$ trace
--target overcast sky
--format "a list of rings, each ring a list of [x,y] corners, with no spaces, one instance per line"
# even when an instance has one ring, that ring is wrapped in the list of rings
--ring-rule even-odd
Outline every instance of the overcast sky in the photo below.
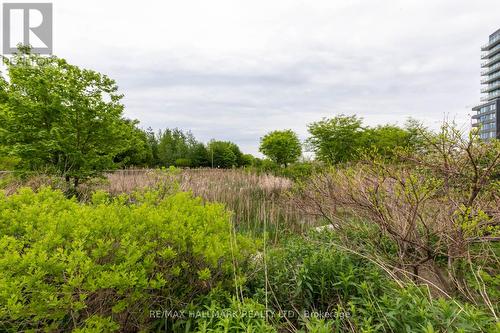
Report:
[[[264,0],[92,1],[54,0],[54,53],[72,63],[103,72],[116,80],[123,94],[127,117],[139,119],[142,127],[190,129],[202,142],[214,138],[235,141],[246,152],[256,154],[260,137],[270,130],[291,128],[304,139],[307,135],[306,124],[341,113],[361,115],[367,125],[394,123],[402,124],[409,115],[435,128],[446,115],[462,124],[469,124],[470,108],[479,101],[480,46],[486,43],[488,35],[500,27],[500,0],[477,1],[463,0],[404,1]]]

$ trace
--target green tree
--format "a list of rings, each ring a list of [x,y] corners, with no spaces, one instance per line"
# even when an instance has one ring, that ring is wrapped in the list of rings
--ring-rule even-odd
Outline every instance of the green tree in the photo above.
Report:
[[[157,142],[157,149],[156,147],[159,163],[160,165],[167,166],[174,165],[186,167],[205,167],[209,165],[207,149],[204,144],[198,141],[190,131],[185,132],[176,128],[174,129],[168,129],[159,132]]]
[[[174,129],[167,129],[159,133],[158,155],[160,162],[163,166],[167,166],[174,165],[177,159],[186,158],[188,154],[189,150],[188,135],[192,135],[189,132],[185,133],[181,130],[176,128]]]
[[[404,129],[408,134],[408,146],[411,150],[423,152],[426,148],[426,143],[433,134],[429,129],[424,126],[421,122],[417,120],[409,117],[405,123]]]
[[[132,135],[130,139],[131,143],[126,151],[124,151],[117,155],[114,160],[119,166],[124,167],[136,166],[147,167],[151,167],[155,166],[153,147],[148,136],[147,132],[137,127],[139,121],[134,121],[131,123],[132,127]]]
[[[203,143],[198,142],[191,147],[189,159],[190,159],[193,167],[206,167],[210,166],[209,158],[207,149]]]
[[[249,154],[243,154],[241,160],[241,166],[250,166],[254,163],[255,157],[253,155]]]
[[[359,149],[362,143],[361,134],[363,130],[362,125],[362,120],[354,115],[351,116],[340,115],[330,119],[324,119],[318,122],[315,122],[308,125],[308,130],[311,136],[307,140],[307,145],[315,154],[317,159],[326,163],[333,164],[349,161],[357,158]]]
[[[127,150],[134,143],[133,132],[135,124],[122,118],[123,106],[120,102],[122,97],[114,80],[95,71],[83,69],[69,64],[64,60],[56,57],[44,58],[30,53],[29,49],[24,49],[14,57],[12,62],[7,65],[8,81],[2,80],[0,99],[0,145],[8,147],[9,153],[22,159],[19,167],[31,170],[42,169],[64,176],[69,183],[72,179],[76,187],[80,180],[117,166],[113,159],[120,153]]]
[[[207,149],[209,157],[210,165],[216,168],[229,168],[233,167],[240,166],[242,161],[243,155],[237,145],[231,142],[227,141],[219,141],[213,140],[209,142]]]
[[[385,125],[372,128],[366,128],[361,135],[361,147],[385,158],[389,158],[393,157],[395,152],[398,147],[408,147],[410,144],[410,133],[406,130],[394,125]]]
[[[272,131],[261,138],[260,143],[259,151],[275,162],[279,165],[284,165],[285,167],[289,164],[297,161],[300,156],[301,156],[302,150],[300,141],[296,133],[291,130],[278,131]]]
[[[158,155],[158,141],[157,137],[155,133],[151,127],[149,127],[145,132],[147,140],[147,144],[149,148],[147,148],[151,150],[151,158],[152,158],[150,166],[158,166],[160,163]]]

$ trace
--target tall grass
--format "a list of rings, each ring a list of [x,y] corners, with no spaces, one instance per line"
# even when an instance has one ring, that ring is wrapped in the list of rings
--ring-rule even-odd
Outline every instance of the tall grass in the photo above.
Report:
[[[178,178],[181,188],[209,201],[223,202],[233,213],[237,225],[242,230],[254,233],[261,233],[265,228],[276,236],[280,233],[289,231],[302,232],[308,221],[303,213],[288,202],[286,194],[294,184],[288,179],[267,174],[260,175],[239,170],[200,169],[198,170],[185,170],[179,174]]]
[[[293,186],[293,181],[287,178],[266,174],[259,174],[239,169],[180,169],[162,170],[142,169],[116,170],[108,173],[101,179],[93,179],[81,185],[78,191],[78,196],[81,201],[86,201],[90,199],[92,192],[98,189],[106,191],[113,195],[157,188],[167,189],[167,192],[173,189],[191,192],[209,202],[221,202],[233,213],[233,219],[238,230],[254,235],[261,234],[266,229],[276,242],[280,234],[287,233],[303,233],[315,219],[305,214],[289,200],[289,193]],[[23,180],[16,180],[5,187],[7,194],[14,193],[19,187],[26,186],[36,189],[46,185],[64,190],[65,184],[61,178],[39,175]]]
[[[140,189],[145,189],[172,183],[178,184],[181,191],[189,191],[207,201],[224,203],[228,209],[233,212],[233,219],[238,230],[258,235],[264,231],[264,227],[277,240],[279,235],[285,233],[302,233],[314,220],[290,202],[288,194],[294,183],[289,179],[268,174],[259,174],[239,169],[184,169],[175,171],[143,170],[124,170],[111,173],[106,175],[108,180],[103,189],[113,194],[128,193]]]

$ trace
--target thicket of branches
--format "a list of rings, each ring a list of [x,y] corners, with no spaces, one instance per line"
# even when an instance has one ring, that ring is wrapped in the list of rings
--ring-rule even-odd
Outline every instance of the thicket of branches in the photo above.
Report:
[[[397,161],[390,163],[368,156],[358,163],[350,166],[339,166],[327,172],[315,175],[303,185],[298,195],[291,199],[306,212],[328,220],[338,232],[344,232],[347,242],[353,246],[360,240],[352,238],[352,230],[359,227],[359,220],[376,227],[373,238],[361,240],[364,249],[371,249],[398,272],[419,281],[434,284],[443,294],[458,294],[474,302],[485,302],[496,317],[499,298],[499,282],[497,277],[500,272],[499,258],[500,224],[500,144],[497,139],[490,142],[481,142],[474,133],[468,135],[445,123],[437,135],[422,131],[423,146],[416,150],[402,150],[397,153]],[[389,239],[391,246],[387,245],[385,239]]]

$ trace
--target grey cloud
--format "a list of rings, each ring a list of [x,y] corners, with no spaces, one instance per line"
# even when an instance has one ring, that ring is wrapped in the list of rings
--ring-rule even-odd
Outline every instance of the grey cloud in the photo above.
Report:
[[[342,113],[362,116],[367,124],[403,122],[410,115],[435,128],[446,114],[465,124],[469,123],[470,108],[479,101],[479,49],[489,33],[498,28],[499,1],[492,1],[482,4],[466,1],[443,0],[430,3],[419,1],[370,3],[355,1],[339,5],[334,2],[317,0],[309,4],[293,1],[287,2],[287,10],[282,12],[268,1],[250,1],[246,5],[255,9],[247,14],[252,20],[237,26],[231,21],[215,30],[221,37],[212,39],[214,44],[205,45],[203,38],[212,38],[213,34],[176,23],[188,31],[185,36],[179,26],[174,37],[164,38],[165,33],[142,34],[164,43],[159,47],[154,44],[138,45],[133,51],[125,46],[131,43],[125,39],[118,42],[103,40],[97,34],[89,37],[98,48],[88,47],[82,56],[69,47],[62,55],[71,61],[104,72],[116,80],[125,96],[126,115],[141,120],[142,126],[155,128],[174,127],[189,129],[200,139],[220,138],[238,142],[247,152],[256,153],[260,136],[273,129],[290,128],[298,132],[303,139],[307,136],[306,124],[334,114]],[[218,23],[214,20],[199,23],[201,27],[210,27]],[[271,19],[264,22],[258,20],[264,11]],[[215,0],[211,4],[216,12],[221,3]],[[172,4],[163,4],[168,9],[174,9]],[[231,33],[236,29],[242,36]],[[236,42],[239,46],[234,48],[231,42]],[[151,20],[146,26],[154,26]]]

